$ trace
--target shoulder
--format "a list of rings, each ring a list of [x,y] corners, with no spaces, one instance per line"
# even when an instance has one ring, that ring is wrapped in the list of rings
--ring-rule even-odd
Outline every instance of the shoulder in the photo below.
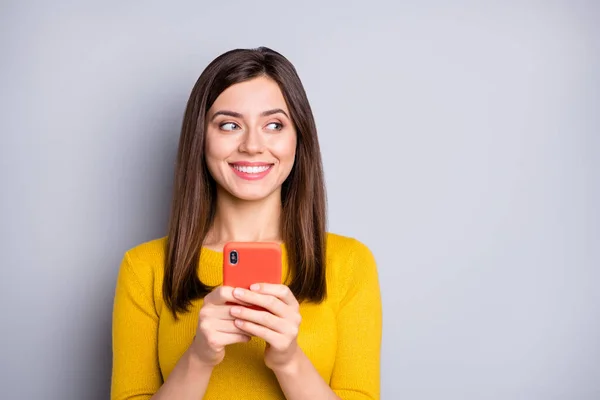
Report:
[[[149,290],[158,286],[162,285],[167,242],[166,236],[141,243],[127,250],[124,254],[121,269],[121,275],[138,281],[139,284]]]
[[[366,244],[355,238],[334,233],[329,232],[327,235],[327,241],[326,248],[328,261],[338,261],[341,259],[345,259],[345,261],[351,261],[356,258],[374,258],[372,251]]]
[[[326,252],[327,262],[327,273],[328,287],[334,296],[339,298],[344,297],[351,288],[365,281],[378,280],[377,264],[373,253],[367,245],[358,239],[333,233],[327,233],[327,240]]]
[[[140,263],[148,263],[152,264],[158,262],[164,262],[166,255],[167,237],[163,237],[141,243],[127,250],[125,256],[130,258],[133,261]]]

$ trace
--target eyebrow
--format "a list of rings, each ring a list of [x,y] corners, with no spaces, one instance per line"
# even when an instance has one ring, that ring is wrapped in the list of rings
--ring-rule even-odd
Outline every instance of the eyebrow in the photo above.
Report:
[[[223,115],[238,118],[243,118],[242,114],[237,112],[226,110],[220,110],[216,112],[215,112],[213,116],[211,117],[211,121],[215,119],[218,115]],[[282,109],[278,108],[277,109],[273,109],[265,111],[260,114],[261,117],[264,117],[280,113],[284,114],[289,120],[289,118],[288,114]]]

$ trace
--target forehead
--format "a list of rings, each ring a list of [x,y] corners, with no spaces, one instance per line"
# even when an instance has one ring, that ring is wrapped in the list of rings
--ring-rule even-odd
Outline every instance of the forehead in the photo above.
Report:
[[[266,110],[280,108],[288,112],[286,103],[282,93],[277,83],[273,80],[267,77],[259,77],[230,86],[218,96],[208,113],[224,109],[250,115],[253,114],[259,114]]]

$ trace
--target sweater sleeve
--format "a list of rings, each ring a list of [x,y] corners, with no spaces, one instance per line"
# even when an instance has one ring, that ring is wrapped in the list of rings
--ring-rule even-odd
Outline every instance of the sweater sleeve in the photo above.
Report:
[[[340,301],[340,306],[337,317],[338,344],[335,362],[330,383],[331,389],[343,400],[375,400],[380,398],[380,358],[382,330],[382,307],[376,262],[370,250],[362,242],[355,241],[354,251],[347,264],[344,268],[347,277],[345,293]]]
[[[113,349],[113,361],[111,391],[111,400],[134,400],[150,399],[153,394],[158,391],[162,383],[162,379],[158,363],[157,344],[158,317],[154,304],[151,283],[144,285],[135,272],[131,256],[126,253],[121,264],[117,280],[113,309],[112,343]]]

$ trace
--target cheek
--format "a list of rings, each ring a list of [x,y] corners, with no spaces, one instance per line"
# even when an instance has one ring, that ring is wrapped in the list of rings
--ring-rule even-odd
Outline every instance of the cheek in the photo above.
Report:
[[[223,140],[217,136],[211,135],[207,132],[204,149],[206,165],[211,176],[220,183],[222,174],[221,167],[222,160],[227,157],[227,144],[223,142]]]
[[[232,152],[232,149],[236,148],[237,144],[227,138],[216,135],[207,134],[205,145],[205,153],[207,160],[220,161]]]
[[[280,138],[283,140],[279,140],[273,145],[272,150],[273,152],[281,162],[293,162],[295,157],[297,141],[296,136],[285,137],[287,138]]]

